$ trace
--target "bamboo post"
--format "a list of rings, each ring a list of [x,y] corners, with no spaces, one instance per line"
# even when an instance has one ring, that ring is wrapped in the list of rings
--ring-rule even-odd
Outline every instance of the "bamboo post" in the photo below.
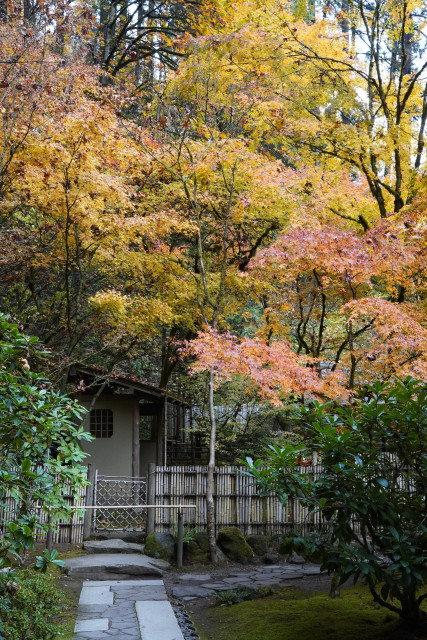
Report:
[[[156,467],[155,463],[148,463],[147,484],[147,504],[155,504],[156,500],[156,489],[155,485],[156,481]],[[153,533],[155,529],[155,509],[148,509],[147,517],[146,534]]]
[[[184,530],[183,523],[183,511],[180,504],[178,511],[178,520],[177,543],[177,567],[182,569],[183,563],[183,528]]]
[[[49,528],[46,535],[46,547],[47,551],[51,552],[53,547],[53,529]],[[52,524],[52,518],[50,509],[48,513],[47,524],[48,524],[50,528]]]
[[[88,467],[87,477],[90,484],[87,486],[86,493],[86,506],[93,506],[94,490],[95,471],[93,465],[89,462]],[[83,540],[89,539],[91,535],[92,523],[92,509],[86,509],[84,515],[83,536]]]
[[[164,404],[164,454],[163,465],[167,467],[167,449],[168,427],[168,402],[167,397],[165,397]]]

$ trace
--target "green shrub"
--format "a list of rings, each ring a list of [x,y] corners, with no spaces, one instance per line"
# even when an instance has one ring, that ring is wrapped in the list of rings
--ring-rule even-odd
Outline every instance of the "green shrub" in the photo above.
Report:
[[[75,401],[55,390],[49,381],[40,374],[31,370],[30,364],[39,362],[46,354],[37,344],[37,338],[24,335],[0,313],[0,510],[9,516],[1,523],[0,550],[0,567],[9,567],[29,549],[34,549],[36,540],[50,528],[54,528],[59,519],[71,518],[73,509],[63,491],[64,485],[74,495],[87,484],[86,476],[87,470],[81,463],[86,456],[81,447],[81,441],[91,440],[92,436],[84,431],[82,420],[85,410]],[[55,559],[47,553],[37,563],[42,572]],[[42,523],[43,511],[50,514],[51,524]]]
[[[407,628],[426,633],[427,618],[420,605],[427,600],[427,527],[425,518],[427,463],[427,390],[425,381],[407,377],[364,386],[348,406],[315,402],[301,411],[307,423],[305,446],[271,447],[264,461],[247,459],[245,473],[255,481],[263,496],[275,491],[283,504],[289,495],[300,500],[300,504],[313,513],[323,512],[324,526],[318,534],[303,538],[297,533],[284,539],[281,548],[321,559],[323,569],[339,576],[341,585],[353,576],[354,581],[364,578],[376,603],[399,615]],[[322,472],[315,479],[300,470],[299,459],[311,456],[314,450],[322,457]]]
[[[34,570],[29,569],[22,571],[9,571],[0,573],[0,639],[5,640],[53,640],[60,631],[60,627],[55,621],[61,613],[63,608],[63,598],[61,592],[56,588],[54,578],[43,574],[35,573]]]
[[[259,586],[256,590],[248,589],[244,587],[238,587],[235,589],[229,589],[225,591],[215,592],[215,604],[218,606],[230,606],[244,601],[268,597],[275,594],[275,589],[271,586]]]
[[[183,543],[194,542],[195,536],[200,530],[195,526],[193,526],[189,523],[183,527]],[[174,526],[172,534],[176,542],[178,539],[178,523],[176,522]]]
[[[235,589],[229,589],[225,591],[215,592],[215,604],[218,606],[230,606],[253,598],[253,594],[250,590],[243,588],[239,588]]]

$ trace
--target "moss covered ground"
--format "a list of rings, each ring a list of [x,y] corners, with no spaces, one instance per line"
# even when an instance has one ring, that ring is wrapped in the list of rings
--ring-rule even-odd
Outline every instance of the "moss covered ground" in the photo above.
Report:
[[[342,591],[341,598],[333,600],[326,594],[319,594],[304,592],[292,587],[282,589],[274,595],[266,598],[247,601],[230,606],[189,607],[191,615],[199,632],[201,640],[402,640],[419,640],[419,636],[405,631],[401,628],[398,616],[373,603],[368,590],[362,584]]]

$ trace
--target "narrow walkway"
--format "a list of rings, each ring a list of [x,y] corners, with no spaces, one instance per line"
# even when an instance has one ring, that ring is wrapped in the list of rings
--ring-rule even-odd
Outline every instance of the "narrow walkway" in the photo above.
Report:
[[[75,630],[74,640],[183,640],[182,634],[170,604],[164,587],[163,580],[152,579],[140,580],[116,580],[88,581],[84,582],[81,593]]]
[[[202,597],[210,596],[215,592],[239,588],[245,588],[255,591],[260,587],[272,586],[277,587],[288,585],[309,576],[320,575],[320,565],[297,563],[299,564],[286,564],[248,567],[247,571],[238,569],[232,569],[224,576],[216,577],[209,573],[188,573],[177,576],[171,587],[171,592],[173,597],[187,601]]]

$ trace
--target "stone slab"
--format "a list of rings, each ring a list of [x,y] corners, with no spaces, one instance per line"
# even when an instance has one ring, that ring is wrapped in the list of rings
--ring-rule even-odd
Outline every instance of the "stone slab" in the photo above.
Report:
[[[91,605],[112,605],[114,602],[114,595],[109,586],[101,587],[93,587],[83,586],[80,597],[79,604],[84,606]]]
[[[210,580],[212,575],[208,574],[198,574],[194,573],[196,574],[183,574],[180,576],[180,580],[183,581],[203,581],[205,582]]]
[[[89,605],[84,604],[80,604],[78,610],[78,618],[92,618],[96,616],[102,617],[106,617],[110,609],[111,605],[104,604],[100,605],[89,604]]]
[[[126,542],[121,539],[113,539],[90,541],[85,541],[83,545],[84,550],[88,553],[96,553],[100,554],[109,553],[144,553],[145,545],[139,544],[132,542]]]
[[[201,587],[194,585],[195,586],[185,585],[179,585],[172,588],[172,594],[176,597],[180,598],[181,597],[188,596],[201,597],[205,597],[212,594],[212,590]],[[226,589],[230,588],[228,585]]]
[[[149,600],[156,601],[167,600],[166,589],[158,587],[153,589],[143,588],[138,588],[134,587],[129,590],[115,590],[114,592],[116,596],[116,604],[120,605],[123,600],[145,601]]]
[[[321,567],[304,567],[303,570],[304,575],[314,575],[319,574],[321,573],[320,568]]]
[[[134,594],[139,593],[146,594],[150,594],[166,593],[164,586],[152,587],[135,587],[113,587],[113,591],[116,596],[121,598],[126,597],[129,599],[137,600],[139,598],[133,596]]]
[[[223,582],[230,585],[238,584],[248,579],[246,578],[236,577],[233,577],[229,578],[225,578],[224,577]],[[258,577],[254,578],[257,579]]]
[[[109,618],[98,618],[96,619],[92,619],[84,620],[76,622],[74,632],[77,633],[83,632],[102,631],[107,631],[109,627]]]
[[[202,585],[207,591],[207,595],[211,595],[213,591],[227,591],[231,589],[230,585],[228,584],[223,584],[221,585],[211,589],[210,587],[209,590],[206,586]],[[242,582],[242,586],[246,586],[246,584]]]
[[[108,584],[112,588],[119,586],[132,587],[132,586],[143,587],[151,587],[162,586],[164,585],[163,580],[157,579],[141,579],[137,580],[114,580],[102,581],[104,580],[92,581],[88,580],[83,582],[83,586],[105,586]]]
[[[185,640],[169,602],[140,602],[136,601],[135,606],[136,612],[142,640]]]
[[[163,572],[170,564],[160,559],[149,558],[141,554],[90,554],[65,560],[67,575],[79,577],[99,578],[104,575],[109,576],[112,574],[124,574],[133,576],[142,575],[154,575],[161,576]]]
[[[109,632],[105,631],[94,631],[90,632],[83,632],[79,633],[74,636],[74,640],[106,640],[107,637],[110,640]]]

